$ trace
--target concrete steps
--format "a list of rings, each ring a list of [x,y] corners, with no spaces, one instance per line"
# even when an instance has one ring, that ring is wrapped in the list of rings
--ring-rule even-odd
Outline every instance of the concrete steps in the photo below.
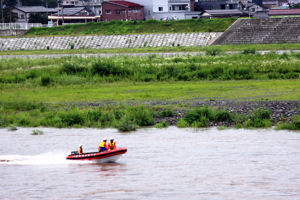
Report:
[[[300,30],[300,17],[295,17],[291,18],[287,17],[285,18],[280,18],[258,19],[239,19],[230,27],[217,39],[211,44],[213,45],[236,44],[256,44],[260,43],[264,44],[271,43],[285,43],[283,42],[292,43],[299,42]]]

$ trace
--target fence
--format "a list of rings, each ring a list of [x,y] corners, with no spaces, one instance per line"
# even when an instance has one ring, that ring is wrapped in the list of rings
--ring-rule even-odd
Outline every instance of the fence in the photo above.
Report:
[[[47,24],[35,23],[0,23],[0,30],[14,29],[15,31],[16,29],[23,30],[27,30],[31,28],[32,27],[48,27],[48,25]]]

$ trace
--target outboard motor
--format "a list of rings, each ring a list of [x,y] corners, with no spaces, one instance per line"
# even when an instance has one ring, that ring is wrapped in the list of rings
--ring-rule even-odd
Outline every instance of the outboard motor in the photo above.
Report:
[[[71,155],[79,155],[78,151],[73,151],[72,150]]]

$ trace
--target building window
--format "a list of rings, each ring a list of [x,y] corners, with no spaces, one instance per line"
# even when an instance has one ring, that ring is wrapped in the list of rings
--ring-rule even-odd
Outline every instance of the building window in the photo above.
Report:
[[[22,19],[25,19],[25,15],[20,15],[21,20]]]
[[[140,13],[140,9],[133,9],[133,13]]]
[[[123,10],[123,13],[126,13],[126,10]]]
[[[106,14],[111,14],[111,10],[106,10]]]
[[[130,8],[128,11],[129,12],[131,12]]]
[[[121,11],[120,10],[116,10],[116,15],[120,15],[121,13]]]
[[[159,7],[158,9],[159,11],[163,11],[163,7]]]
[[[148,10],[148,15],[150,15],[150,10]]]

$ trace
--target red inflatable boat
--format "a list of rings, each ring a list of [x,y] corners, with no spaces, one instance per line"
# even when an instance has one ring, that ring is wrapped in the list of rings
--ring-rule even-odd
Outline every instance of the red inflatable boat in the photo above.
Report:
[[[126,153],[128,149],[124,148],[117,148],[117,149],[105,151],[103,152],[94,152],[86,153],[79,155],[77,151],[70,152],[72,153],[65,158],[69,160],[84,161],[92,161],[98,163],[114,162],[121,157],[121,155]]]

